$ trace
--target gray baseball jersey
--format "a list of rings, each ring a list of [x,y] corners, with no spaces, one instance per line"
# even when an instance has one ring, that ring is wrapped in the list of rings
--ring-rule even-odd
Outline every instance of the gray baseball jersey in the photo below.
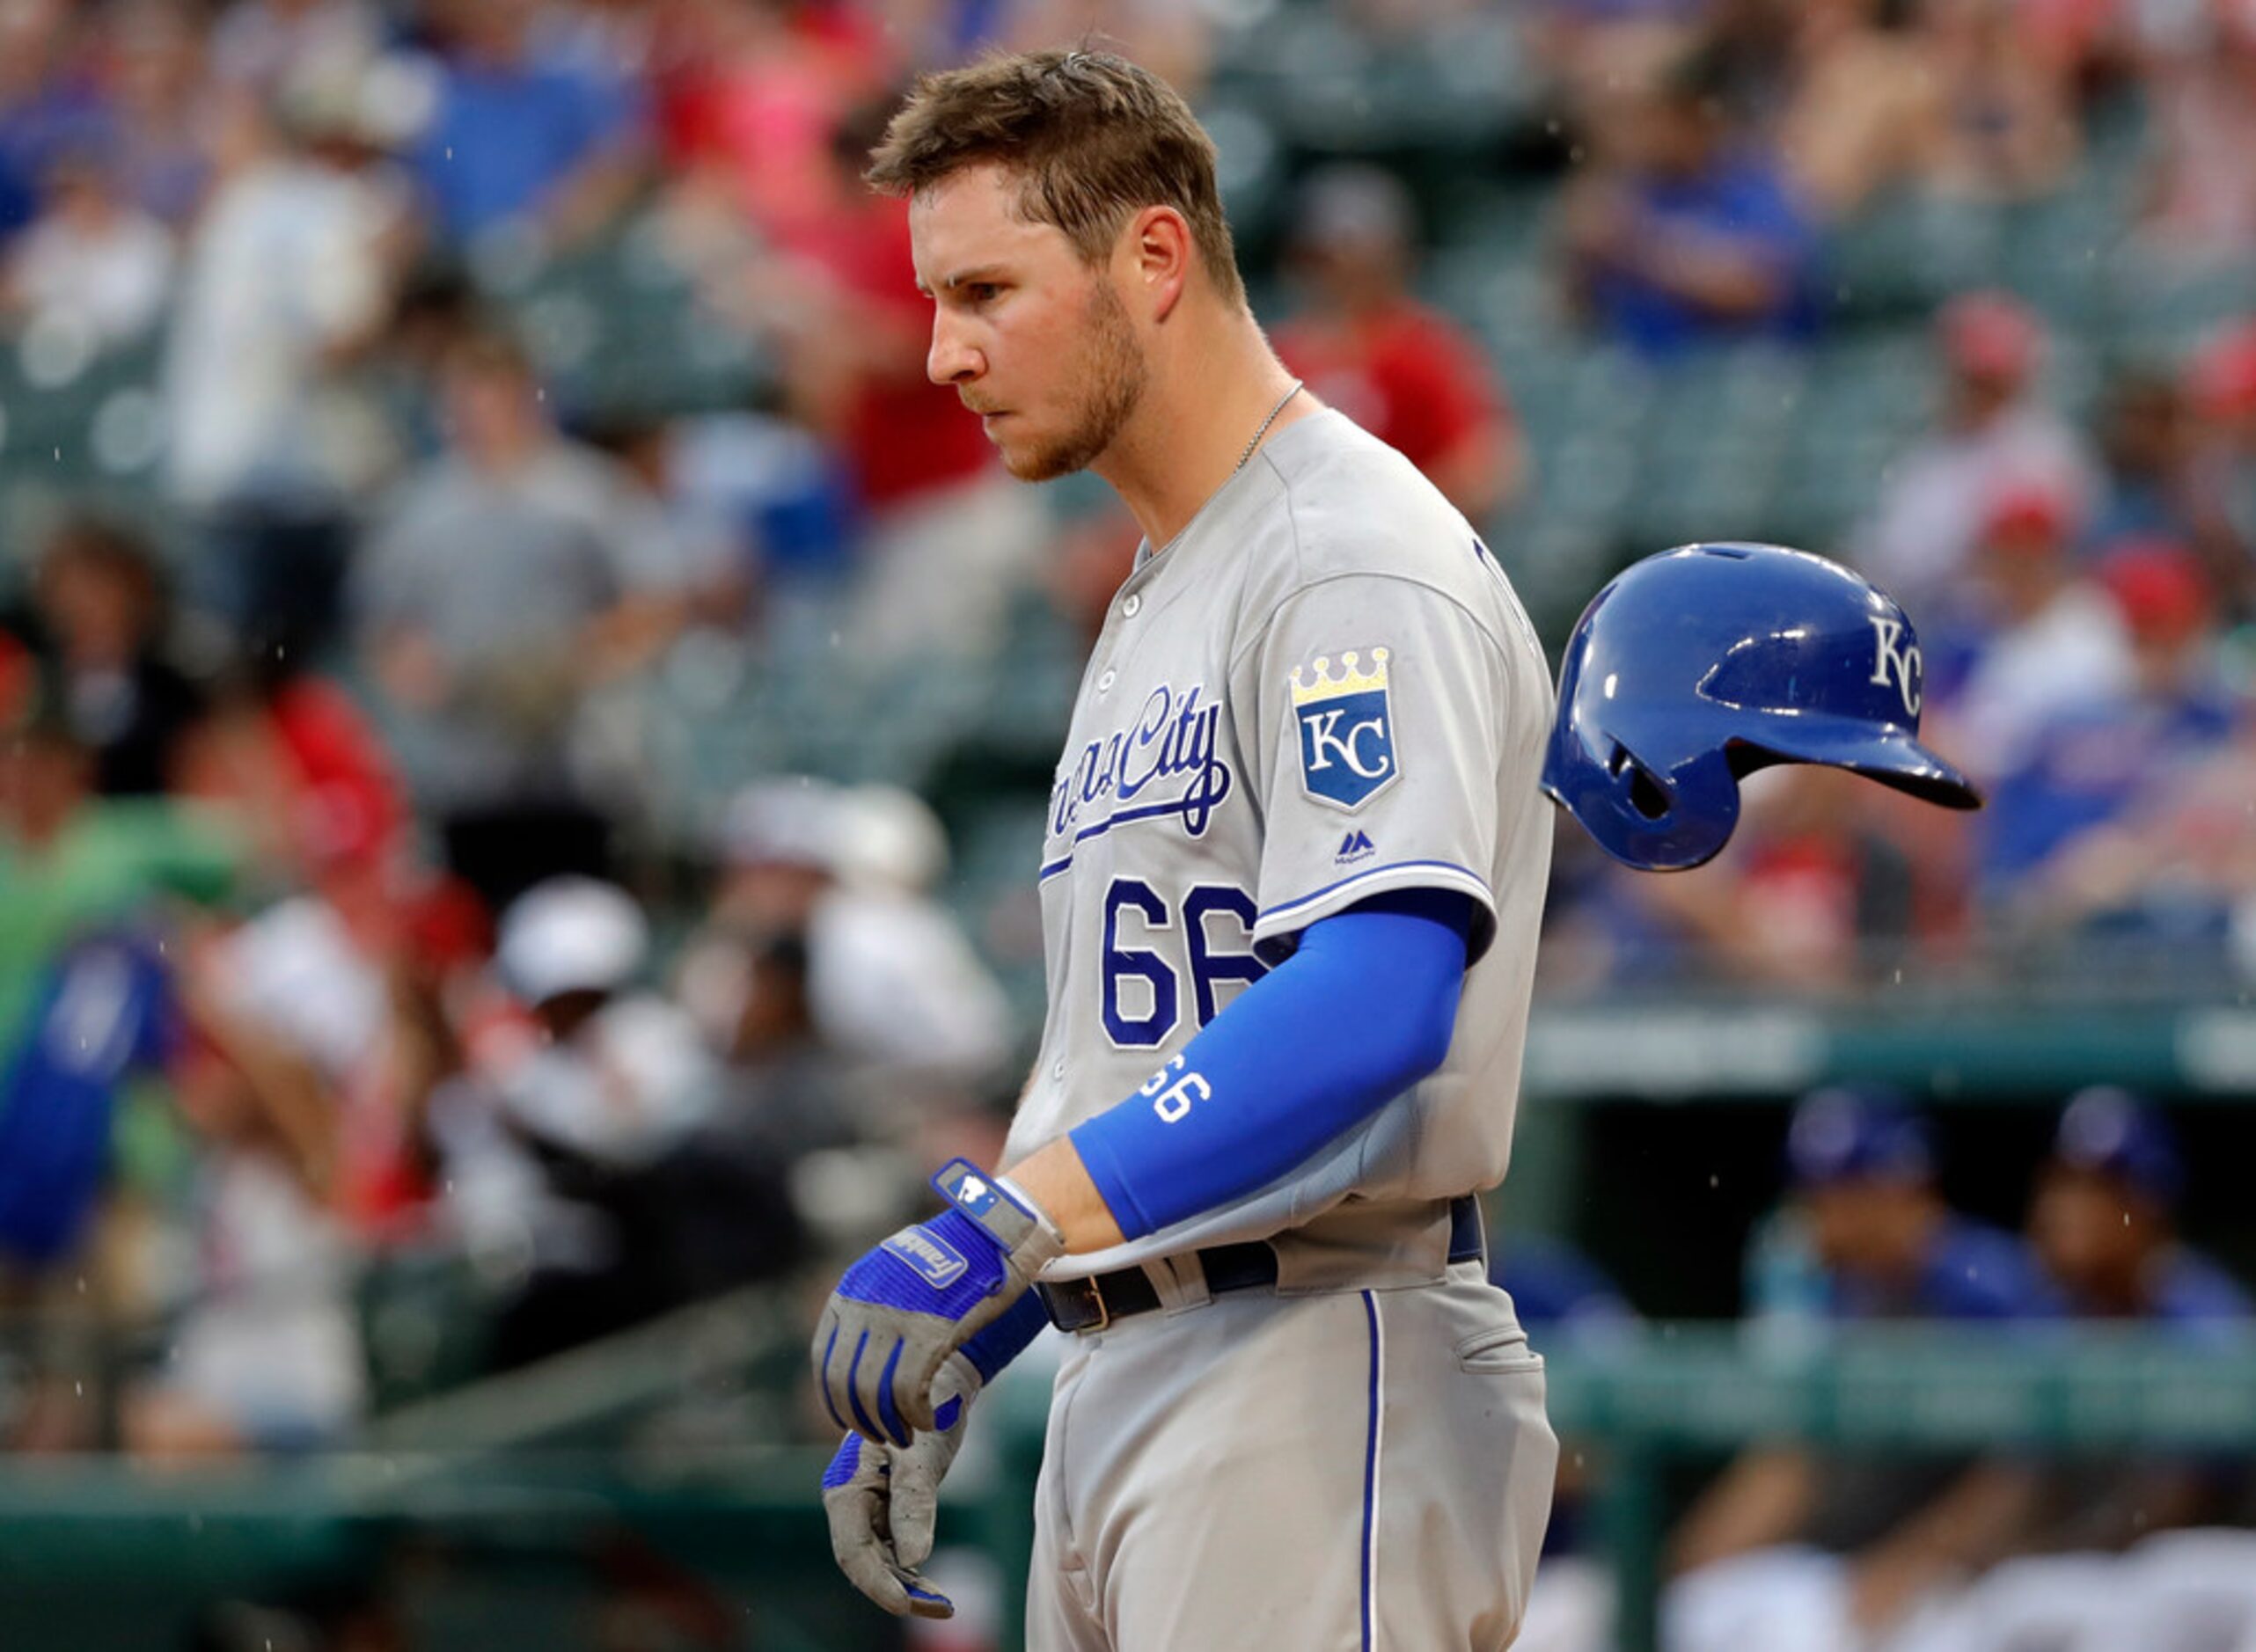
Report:
[[[1216,1243],[1271,1238],[1286,1290],[1410,1283],[1441,1276],[1448,1198],[1499,1182],[1508,1159],[1553,822],[1536,780],[1554,700],[1542,649],[1508,582],[1465,521],[1406,459],[1329,409],[1280,429],[1161,553],[1145,547],[1114,601],[1089,661],[1055,786],[1041,872],[1049,1008],[1039,1059],[1012,1129],[1007,1162],[1021,1159],[1150,1082],[1155,1106],[1193,1104],[1168,1087],[1171,1059],[1234,996],[1285,955],[1307,925],[1379,893],[1416,887],[1458,890],[1477,903],[1470,957],[1453,1040],[1441,1068],[1274,1184],[1120,1247],[1061,1259],[1049,1276],[1101,1272]]]

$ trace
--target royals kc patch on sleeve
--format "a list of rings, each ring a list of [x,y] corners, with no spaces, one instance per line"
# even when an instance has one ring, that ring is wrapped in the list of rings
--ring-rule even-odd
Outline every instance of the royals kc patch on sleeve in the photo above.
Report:
[[[1302,787],[1308,796],[1345,811],[1358,808],[1399,778],[1388,682],[1388,648],[1378,646],[1366,650],[1348,650],[1336,658],[1319,655],[1309,668],[1294,667],[1291,674],[1291,698],[1297,728]]]

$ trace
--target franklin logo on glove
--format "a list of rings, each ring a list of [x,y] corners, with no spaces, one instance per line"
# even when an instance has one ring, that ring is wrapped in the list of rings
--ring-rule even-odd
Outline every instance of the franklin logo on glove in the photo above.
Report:
[[[915,1268],[927,1283],[937,1290],[953,1283],[964,1273],[968,1265],[962,1254],[920,1230],[910,1229],[885,1241],[884,1247]]]

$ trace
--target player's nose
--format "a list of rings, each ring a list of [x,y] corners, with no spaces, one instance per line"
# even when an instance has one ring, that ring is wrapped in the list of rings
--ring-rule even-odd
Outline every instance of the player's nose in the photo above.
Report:
[[[956,325],[945,314],[936,315],[927,363],[927,376],[934,384],[963,384],[978,376],[984,368],[983,358]]]

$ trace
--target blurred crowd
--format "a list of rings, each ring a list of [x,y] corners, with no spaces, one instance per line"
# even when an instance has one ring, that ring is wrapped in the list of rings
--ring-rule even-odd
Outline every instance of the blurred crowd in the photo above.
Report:
[[[858,172],[905,77],[995,44],[1046,44],[1097,28],[1205,102],[1252,84],[1233,49],[1319,22],[1381,64],[1417,41],[1501,40],[1527,92],[1491,158],[1540,195],[1538,327],[1657,384],[1722,359],[1815,351],[1849,325],[1828,264],[1840,237],[1894,201],[2021,203],[2074,186],[2101,127],[2135,117],[2138,201],[2106,234],[2185,271],[2256,268],[2256,5],[2217,0],[1345,0],[1335,6],[810,4],[780,0],[0,0],[0,1313],[41,1327],[0,1358],[0,1431],[23,1451],[112,1444],[152,1457],[294,1450],[348,1438],[370,1408],[369,1264],[432,1252],[463,1261],[480,1293],[472,1370],[506,1370],[883,1232],[951,1153],[992,1160],[1038,1011],[1033,849],[1079,656],[1128,563],[1135,530],[1087,488],[1013,485],[950,394],[929,386],[903,203],[869,196]],[[1925,420],[1824,551],[1871,571],[1919,621],[1931,742],[1983,780],[1991,807],[1962,822],[1825,771],[1758,776],[1730,855],[1682,878],[1629,878],[1564,830],[1543,962],[1552,992],[1690,982],[1826,993],[1901,977],[2031,981],[2106,944],[2174,990],[2255,976],[2256,320],[2144,359],[2106,357],[2088,405],[2063,396],[2057,357],[2077,334],[2024,294],[1971,290],[1932,315]],[[1245,245],[1262,317],[1296,372],[1425,469],[1528,586],[1593,591],[1611,565],[1539,566],[1520,528],[1593,479],[1548,471],[1527,435],[1540,407],[1434,280],[1442,195],[1382,148],[1347,155],[1220,121],[1226,182],[1270,178],[1276,220],[1249,209]],[[90,1335],[153,1327],[98,1404],[78,1381]],[[40,412],[84,385],[124,385],[61,427]]]
[[[1728,864],[1677,880],[1612,878],[1570,843],[1547,963],[1562,987],[1700,970],[1760,988],[1866,986],[1966,961],[2042,976],[2084,952],[2131,961],[2110,978],[2173,992],[2247,976],[2256,926],[2250,878],[2248,621],[2256,610],[2256,468],[2250,451],[2256,328],[2228,319],[2178,349],[2077,350],[2096,391],[2072,415],[2053,355],[2083,341],[2022,294],[1981,289],[1950,296],[1930,323],[1931,402],[1922,430],[1886,455],[1871,508],[1817,549],[1853,562],[1903,601],[1920,627],[1929,734],[1982,781],[1990,806],[1967,822],[1942,821],[1828,773],[1784,773],[1749,786],[1750,816]],[[1720,4],[1538,7],[1574,94],[1588,155],[1563,189],[1559,274],[1586,325],[1644,361],[1666,365],[1754,340],[1803,351],[1834,328],[1832,253],[1875,202],[2040,203],[2071,187],[2099,126],[2128,107],[2139,123],[2135,208],[2056,261],[2143,259],[2160,309],[2169,284],[2219,271],[2246,307],[2252,238],[2240,135],[2256,71],[2256,10],[2244,4],[1840,0],[1792,6]]]

